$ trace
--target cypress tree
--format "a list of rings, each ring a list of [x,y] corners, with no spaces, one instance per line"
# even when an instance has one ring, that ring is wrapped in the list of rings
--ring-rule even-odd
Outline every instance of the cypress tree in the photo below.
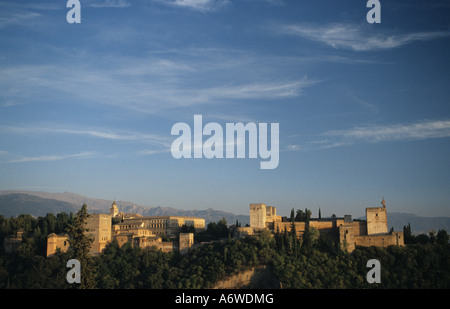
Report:
[[[81,270],[81,283],[78,288],[87,289],[94,288],[96,284],[92,258],[90,254],[90,250],[94,239],[86,234],[87,230],[86,226],[88,215],[86,203],[81,208],[68,226],[69,242],[73,256],[72,258],[77,260],[80,262]]]

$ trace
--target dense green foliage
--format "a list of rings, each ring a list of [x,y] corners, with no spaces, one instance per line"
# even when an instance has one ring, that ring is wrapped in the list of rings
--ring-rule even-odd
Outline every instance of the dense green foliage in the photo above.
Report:
[[[176,253],[166,253],[153,249],[132,248],[129,244],[121,247],[114,241],[106,249],[102,255],[91,258],[90,273],[93,285],[88,287],[107,289],[120,288],[208,288],[228,276],[256,266],[268,266],[284,288],[439,288],[446,289],[450,287],[450,247],[447,234],[444,230],[434,234],[410,237],[416,242],[405,247],[371,248],[358,247],[352,254],[345,253],[332,239],[319,235],[315,229],[308,229],[302,241],[292,233],[280,232],[273,237],[268,233],[263,233],[258,237],[236,240],[231,238],[224,220],[209,224],[205,232],[196,234],[196,239],[204,239],[211,240],[219,237],[223,240],[205,244],[184,255]],[[45,248],[42,244],[46,234],[53,232],[67,232],[66,228],[74,225],[75,215],[59,214],[35,219],[30,216],[21,216],[17,218],[5,218],[0,216],[0,239],[20,229],[24,230],[24,241],[17,251],[10,254],[0,251],[0,288],[77,288],[77,284],[69,285],[66,281],[67,268],[65,263],[74,256],[74,252],[59,253],[45,259]],[[381,264],[381,284],[369,284],[366,280],[367,269],[366,264],[369,259],[378,259]]]
[[[336,249],[331,245],[322,244],[322,250],[318,244],[311,250],[306,250],[296,257],[291,254],[277,254],[271,261],[272,268],[282,284],[283,288],[386,288],[390,289],[403,288],[437,288],[448,289],[450,285],[450,245],[446,244],[418,244],[405,247],[391,246],[387,248],[373,247],[359,247],[349,255],[340,249]],[[369,284],[366,279],[366,275],[369,269],[365,264],[372,259],[380,260],[381,267],[381,284]]]
[[[69,223],[73,220],[74,216],[73,214],[68,214],[63,212],[56,215],[50,213],[43,217],[34,218],[30,215],[22,215],[15,217],[6,218],[0,214],[0,241],[2,245],[5,237],[16,234],[21,229],[23,232],[24,245],[21,246],[23,251],[27,245],[27,250],[34,254],[42,256],[46,256],[47,236],[52,233],[60,234],[65,233]],[[3,245],[0,248],[0,253],[3,251]]]
[[[69,223],[67,228],[67,232],[69,236],[69,241],[71,249],[69,253],[72,253],[72,258],[78,260],[81,266],[81,281],[80,288],[93,288],[96,286],[95,277],[95,269],[93,266],[93,261],[90,252],[91,246],[94,240],[94,238],[87,235],[86,221],[89,216],[86,204],[84,204],[77,214]]]

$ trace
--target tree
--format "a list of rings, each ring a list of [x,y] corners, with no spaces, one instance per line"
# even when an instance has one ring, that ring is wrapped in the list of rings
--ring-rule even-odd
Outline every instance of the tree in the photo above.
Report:
[[[305,209],[305,222],[309,222],[310,219],[312,215],[312,211],[306,208]]]
[[[428,244],[430,240],[430,238],[425,234],[418,234],[420,235],[416,236],[417,243],[422,244]]]
[[[225,218],[223,218],[217,222],[211,222],[207,225],[205,230],[197,233],[195,234],[196,240],[197,241],[209,241],[214,239],[227,238],[229,234],[229,230],[227,224],[227,222]]]
[[[436,243],[442,245],[447,245],[449,241],[449,236],[446,231],[447,230],[439,230],[436,236]]]
[[[180,233],[193,233],[195,234],[196,232],[195,227],[192,225],[188,225],[184,224],[184,226],[183,224],[180,230]]]
[[[295,218],[295,221],[302,222],[306,221],[305,220],[305,214],[302,210],[298,209],[300,210],[297,210]]]
[[[433,230],[429,232],[429,242],[432,244],[434,244],[436,240],[436,236],[434,230]]]
[[[315,243],[316,243],[319,238],[320,234],[319,230],[313,227],[309,227],[309,224],[306,224],[306,227],[303,236],[303,246],[307,249],[311,249]]]
[[[81,283],[79,287],[87,289],[95,287],[95,276],[92,258],[90,254],[91,246],[94,240],[94,239],[86,234],[87,230],[86,226],[88,215],[86,203],[82,207],[78,212],[68,227],[69,241],[70,247],[73,254],[73,259],[79,260],[81,267]]]
[[[404,243],[407,244],[411,244],[416,243],[416,239],[415,238],[412,234],[411,230],[411,226],[409,222],[408,225],[403,227],[404,239]]]

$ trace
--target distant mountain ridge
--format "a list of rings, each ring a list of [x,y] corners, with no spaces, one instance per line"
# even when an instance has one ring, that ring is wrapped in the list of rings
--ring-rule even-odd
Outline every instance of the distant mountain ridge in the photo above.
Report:
[[[49,199],[31,195],[19,193],[0,195],[0,214],[6,217],[17,216],[21,214],[30,214],[35,217],[44,216],[48,213],[52,213],[56,214],[63,211],[68,213],[77,211],[80,207],[77,207],[73,204],[63,201],[53,199]]]
[[[22,214],[29,214],[36,217],[40,216],[44,216],[48,213],[71,212],[76,213],[81,207],[86,202],[89,212],[108,213],[112,203],[112,200],[90,198],[74,193],[52,193],[37,191],[22,191],[0,190],[0,214],[6,217],[15,216]],[[205,219],[206,223],[219,221],[224,217],[229,225],[233,224],[238,220],[244,226],[250,222],[249,215],[238,215],[228,212],[210,208],[203,210],[185,210],[162,206],[152,207],[139,205],[126,201],[116,201],[120,211],[127,213],[136,213],[145,216],[161,216],[170,215],[200,217]],[[439,229],[443,229],[450,233],[450,217],[423,217],[413,214],[388,212],[388,228],[393,227],[395,231],[402,231],[404,226],[410,223],[413,234],[429,233],[433,229],[436,233]],[[365,217],[361,217],[357,219],[365,219]]]
[[[83,204],[86,204],[90,213],[108,213],[113,200],[90,198],[73,193],[51,193],[39,191],[24,191],[0,190],[0,214],[6,217],[17,216],[21,214],[29,214],[36,217],[40,216],[44,216],[48,213],[71,212],[75,213],[80,209]],[[224,217],[229,225],[233,224],[238,220],[243,226],[249,223],[249,216],[243,215],[236,215],[229,212],[209,208],[205,210],[185,210],[168,207],[151,207],[139,205],[126,201],[115,201],[120,211],[126,213],[136,213],[145,216],[165,216],[169,215],[199,217],[204,218],[206,223],[219,221]]]
[[[413,234],[420,234],[424,233],[426,234],[433,230],[437,233],[439,229],[443,229],[450,233],[450,217],[422,217],[414,214],[402,213],[394,213],[387,213],[388,227],[394,227],[394,230],[398,231],[402,231],[403,227],[410,223]]]

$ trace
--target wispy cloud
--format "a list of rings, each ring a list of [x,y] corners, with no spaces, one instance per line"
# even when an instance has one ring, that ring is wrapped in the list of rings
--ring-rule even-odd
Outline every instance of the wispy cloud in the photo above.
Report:
[[[18,101],[9,100],[0,105],[0,107],[4,107],[5,108],[19,106],[23,104],[24,103],[16,102]]]
[[[41,17],[41,14],[34,12],[18,12],[14,13],[10,13],[9,15],[0,17],[0,29],[4,28],[11,25],[25,25],[34,22]]]
[[[166,138],[153,134],[145,134],[137,132],[119,132],[104,130],[88,130],[66,129],[46,129],[47,131],[55,133],[82,135],[97,138],[113,140],[137,141],[152,142],[165,142]]]
[[[238,122],[247,123],[252,122],[256,123],[261,121],[256,120],[255,118],[246,116],[241,113],[234,113],[212,112],[207,115],[208,119],[217,121],[222,122],[229,122],[234,123]]]
[[[139,63],[120,66],[120,61],[116,68],[89,67],[85,65],[68,68],[57,65],[30,65],[0,69],[0,88],[4,101],[12,101],[23,102],[39,93],[44,97],[47,92],[49,97],[55,97],[55,94],[68,95],[83,102],[114,106],[144,113],[155,114],[175,108],[200,105],[212,105],[223,104],[226,100],[271,99],[291,98],[302,95],[305,89],[318,83],[318,81],[307,77],[283,80],[275,79],[268,81],[262,78],[258,80],[246,78],[246,70],[250,70],[253,66],[242,69],[236,79],[242,79],[232,83],[217,75],[213,75],[217,80],[212,79],[206,84],[190,84],[204,74],[201,71],[208,63],[197,64],[197,68],[183,61],[179,62],[149,59],[146,66]],[[233,67],[227,69],[230,74],[237,69]],[[218,69],[211,68],[209,74],[214,74]],[[224,69],[217,74],[226,74]]]
[[[215,10],[229,4],[229,0],[176,0],[164,1],[158,0],[158,1],[163,3],[169,5],[177,7],[193,9],[193,10],[202,11],[202,12]]]
[[[445,120],[441,121],[424,121],[411,124],[400,124],[381,126],[358,127],[348,130],[338,130],[325,133],[326,135],[336,137],[353,140],[359,140],[372,142],[376,142],[398,140],[412,140],[436,138],[450,137],[450,120]]]
[[[136,144],[145,149],[135,152],[135,154],[142,155],[150,155],[169,152],[170,150],[172,139],[170,136],[162,136],[162,135],[128,131],[122,130],[113,130],[101,128],[81,129],[72,127],[52,125],[48,126],[35,126],[23,125],[19,126],[11,125],[2,125],[0,128],[0,134],[18,134],[30,136],[37,135],[41,136],[56,135],[65,135],[78,136],[85,138],[89,138],[101,140],[108,140],[113,142],[118,141]],[[2,160],[0,163],[14,163],[58,161],[67,159],[84,158],[88,158],[101,156],[105,158],[115,157],[117,154],[102,154],[98,152],[84,152],[66,155],[21,156],[17,156],[7,151],[0,150],[0,155],[7,155],[14,158],[7,160]]]
[[[79,153],[66,155],[47,155],[43,156],[27,157],[22,157],[15,159],[13,159],[6,162],[9,163],[22,163],[29,162],[58,161],[67,159],[71,159],[78,158],[78,159],[85,158],[89,158],[94,156],[98,154],[95,152],[83,152]]]
[[[283,6],[284,4],[284,0],[265,0],[265,2],[270,4],[272,5],[279,6]]]
[[[377,114],[379,111],[379,110],[378,106],[374,104],[369,102],[365,99],[360,98],[355,92],[349,89],[344,89],[344,90],[349,97],[353,102],[355,102],[365,109],[373,113]]]
[[[154,149],[148,149],[140,151],[139,154],[147,156],[150,155],[165,153],[169,153],[170,151],[170,147],[166,147],[168,148],[156,150]]]
[[[156,134],[141,133],[139,132],[121,131],[95,128],[91,129],[80,129],[54,125],[50,126],[12,126],[4,125],[0,127],[0,133],[17,134],[40,134],[44,133],[55,134],[68,134],[110,140],[123,141],[140,142],[154,144],[168,145],[168,137],[161,136]]]
[[[31,10],[40,10],[44,11],[51,10],[60,10],[66,8],[66,2],[62,3],[58,3],[52,0],[48,1],[32,1],[30,2],[24,1],[6,0],[2,0],[0,6],[3,8],[2,11],[6,11],[10,9]]]
[[[318,83],[305,77],[303,79],[294,81],[282,82],[265,82],[235,86],[231,86],[217,87],[203,90],[201,95],[205,95],[211,99],[219,98],[226,99],[262,99],[266,98],[269,99],[298,96],[302,94],[304,89]]]
[[[277,28],[280,33],[293,35],[320,42],[338,49],[350,49],[356,51],[366,51],[390,49],[396,48],[419,41],[429,41],[450,36],[450,31],[441,31],[417,32],[401,34],[375,34],[367,33],[362,26],[351,24],[341,24],[317,25],[295,24],[293,25],[283,25]]]
[[[317,139],[305,143],[301,145],[291,145],[288,149],[292,151],[326,149],[353,145],[360,143],[376,143],[394,141],[409,141],[450,137],[450,120],[427,120],[409,124],[398,124],[384,125],[360,126],[345,130],[333,130],[325,132],[319,135]]]
[[[120,8],[129,7],[130,5],[130,3],[126,0],[106,0],[102,2],[97,1],[93,2],[94,1],[90,1],[86,4],[90,7],[97,8]]]

